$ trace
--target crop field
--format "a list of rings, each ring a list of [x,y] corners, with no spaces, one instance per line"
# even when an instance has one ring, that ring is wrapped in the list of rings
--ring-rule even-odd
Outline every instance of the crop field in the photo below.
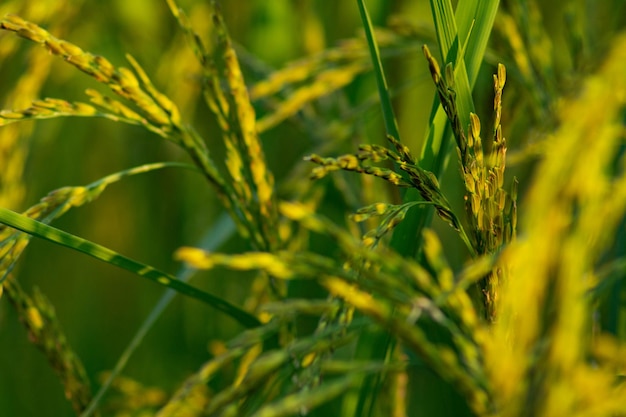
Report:
[[[500,417],[626,417],[626,3],[622,0],[428,0],[107,0],[6,0],[0,3],[0,417],[100,417],[269,417],[292,416],[383,417],[461,416]]]

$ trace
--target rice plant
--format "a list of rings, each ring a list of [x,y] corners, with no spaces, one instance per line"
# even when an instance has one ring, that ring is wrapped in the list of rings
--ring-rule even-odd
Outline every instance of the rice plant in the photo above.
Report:
[[[0,325],[0,410],[2,415],[155,416],[625,416],[623,282],[626,271],[626,101],[624,9],[619,0],[593,6],[581,1],[544,4],[534,1],[433,1],[409,5],[382,1],[319,3],[146,0],[115,6],[103,15],[83,2],[13,0],[0,6],[0,52],[4,109],[0,113]],[[327,46],[326,39],[347,15],[356,23],[350,38]],[[107,43],[125,39],[129,50],[91,45],[98,22],[105,22]],[[405,129],[406,117],[426,120],[419,131]],[[281,47],[302,50],[279,63]],[[421,96],[419,109],[402,103],[413,94]],[[116,18],[142,27],[133,32]],[[255,25],[241,30],[245,18]]]

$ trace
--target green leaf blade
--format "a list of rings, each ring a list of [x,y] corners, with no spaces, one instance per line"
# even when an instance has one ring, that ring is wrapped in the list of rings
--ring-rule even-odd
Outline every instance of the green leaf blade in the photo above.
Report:
[[[245,327],[250,328],[260,325],[259,319],[220,298],[198,289],[179,280],[169,274],[122,255],[110,249],[87,240],[34,220],[5,208],[0,208],[0,222],[25,233],[74,250],[85,254],[99,260],[126,270],[183,294],[201,301],[232,317]]]
[[[400,140],[400,136],[395,115],[391,101],[389,90],[383,68],[379,48],[375,39],[373,26],[363,0],[358,0],[357,2],[365,32],[368,45],[370,52],[376,78],[379,95],[382,108],[386,132],[393,137]]]

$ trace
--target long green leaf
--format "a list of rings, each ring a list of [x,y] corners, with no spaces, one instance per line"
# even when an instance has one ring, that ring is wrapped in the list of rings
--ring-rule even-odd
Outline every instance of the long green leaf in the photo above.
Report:
[[[199,172],[198,168],[190,164],[174,162],[157,162],[138,166],[108,175],[83,187],[65,187],[51,192],[28,210],[32,214],[28,217],[48,225],[74,207],[78,207],[91,202],[98,198],[107,187],[127,177],[166,168],[180,168],[193,170]],[[0,261],[0,285],[15,265],[31,236],[20,233],[8,231],[12,235],[0,240],[0,247],[4,246],[4,250],[9,250]],[[15,246],[20,239],[23,243]]]
[[[400,142],[401,140],[395,116],[391,102],[389,90],[383,68],[379,50],[374,34],[372,23],[363,0],[357,0],[362,22],[366,36],[373,66],[376,77],[380,101],[387,133],[395,138]],[[408,214],[400,226],[400,231],[394,232],[391,244],[394,249],[403,256],[411,256],[416,252],[418,239],[412,230],[417,230],[420,218],[413,213],[417,210],[412,209],[413,215]],[[403,201],[408,202],[417,201],[421,200],[421,196],[415,188],[410,188],[404,191]],[[423,208],[420,212],[426,212]]]
[[[357,0],[361,18],[365,33],[377,82],[378,92],[382,109],[386,133],[401,142],[396,116],[394,112],[377,42],[375,38],[373,27],[369,14],[363,0]],[[358,347],[357,356],[370,359],[385,359],[395,345],[395,340],[385,332],[376,331],[372,333],[365,332],[360,335]],[[366,376],[364,380],[359,393],[355,414],[359,416],[372,415],[376,399],[371,397],[371,392],[378,392],[382,382],[380,374]],[[412,201],[420,197],[413,197]],[[417,191],[413,190],[417,196]]]
[[[500,0],[470,0],[459,2],[454,17],[450,0],[431,0],[436,32],[443,62],[454,64],[454,88],[462,126],[466,127],[469,123],[469,112],[474,110],[472,93],[485,52]],[[427,139],[423,150],[421,162],[424,168],[434,172],[439,178],[445,168],[445,159],[433,157],[441,154],[448,155],[452,132],[443,128],[448,124],[442,107],[435,96],[434,103],[437,109],[435,113],[431,118],[430,128],[426,135]]]
[[[398,140],[400,140],[399,130],[391,101],[389,90],[383,68],[379,48],[374,36],[374,32],[370,17],[363,0],[357,0],[358,5],[373,65],[382,109],[386,132]]]
[[[171,275],[122,255],[112,250],[87,240],[34,220],[5,208],[0,208],[0,223],[37,237],[83,253],[92,257],[134,273],[149,280],[174,290],[182,294],[201,301],[227,314],[244,326],[250,328],[261,325],[257,318],[224,300],[185,283]]]
[[[80,417],[89,417],[94,413],[102,399],[108,391],[114,381],[121,373],[135,351],[139,346],[149,331],[177,293],[173,289],[168,289],[161,297],[135,334],[121,355],[107,378]],[[235,233],[236,228],[232,218],[226,214],[223,214],[206,233],[203,240],[196,246],[212,252],[221,246],[225,241]],[[177,279],[186,282],[190,279],[196,270],[195,270],[184,264],[176,275]]]

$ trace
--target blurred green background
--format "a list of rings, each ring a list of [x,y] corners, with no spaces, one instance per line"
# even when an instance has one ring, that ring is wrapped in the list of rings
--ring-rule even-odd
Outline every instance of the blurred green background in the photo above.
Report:
[[[125,52],[134,56],[161,90],[180,105],[184,118],[205,136],[217,162],[223,153],[215,123],[199,94],[199,70],[165,2],[160,0],[23,0],[2,2],[0,12],[18,14],[93,53],[107,57],[116,66],[127,66]],[[15,272],[26,291],[37,285],[50,299],[71,343],[84,363],[96,390],[100,373],[110,369],[162,294],[163,289],[128,273],[48,243],[33,240]],[[181,266],[172,260],[172,253],[182,245],[195,245],[220,222],[222,210],[203,178],[192,172],[170,169],[130,178],[109,188],[97,201],[68,213],[53,225],[167,271],[176,272]],[[149,162],[171,160],[187,161],[185,155],[173,145],[140,128],[98,119],[71,118],[36,122],[30,135],[16,146],[28,152],[22,177],[26,194],[10,208],[21,212],[52,190],[67,185],[83,185],[116,171]],[[319,0],[224,0],[221,7],[232,38],[243,47],[240,55],[250,84],[259,79],[260,73],[312,55],[360,33],[361,25],[355,1]],[[331,156],[354,151],[358,143],[384,143],[384,134],[373,77],[369,73],[358,76],[349,86],[307,109],[319,126],[291,120],[262,134],[268,161],[284,198],[290,196],[289,182],[308,181],[308,170],[291,171],[302,163],[302,157],[324,145]],[[198,303],[177,296],[137,350],[124,374],[145,384],[171,392],[208,357],[210,340],[226,340],[241,330],[232,320]],[[419,28],[412,45],[385,61],[403,139],[418,155],[435,93],[420,47],[425,41],[436,52],[429,3],[409,0],[368,0],[367,4],[375,25],[384,25],[396,16]],[[47,417],[73,414],[55,374],[41,353],[32,346],[8,301],[0,298],[0,415]],[[504,102],[504,133],[511,149],[522,149],[540,136],[541,127],[550,126],[550,104],[527,89],[501,29],[495,36],[475,92],[480,117],[491,117],[493,67],[501,60],[509,70]],[[623,19],[609,3],[596,5],[586,29],[594,43],[578,61],[571,60],[565,28],[570,7],[565,1],[542,5],[542,14],[547,17],[546,34],[554,43],[546,53],[552,69],[534,88],[568,91],[600,55],[614,28],[623,27]],[[86,101],[85,88],[105,90],[90,78],[38,46],[7,33],[0,33],[0,46],[16,43],[15,51],[0,62],[0,99],[4,110],[24,106],[14,103],[12,92],[35,55],[49,63],[49,73],[36,96]],[[248,293],[252,276],[221,271],[199,274],[193,283],[242,306]],[[356,208],[339,184],[326,182],[327,191],[322,210],[342,222],[346,211]],[[460,241],[437,219],[434,225],[445,242],[451,262],[458,267],[465,257]],[[201,35],[206,27],[207,6],[205,1],[180,0]],[[451,164],[443,184],[450,196],[460,194],[455,164]],[[219,250],[233,252],[249,249],[247,243],[233,236]],[[511,173],[519,176],[522,189],[531,162],[514,165]],[[576,2],[574,22],[581,18],[586,2]],[[260,102],[258,115],[269,111]],[[334,129],[348,134],[324,135]],[[598,31],[606,23],[607,31]]]

